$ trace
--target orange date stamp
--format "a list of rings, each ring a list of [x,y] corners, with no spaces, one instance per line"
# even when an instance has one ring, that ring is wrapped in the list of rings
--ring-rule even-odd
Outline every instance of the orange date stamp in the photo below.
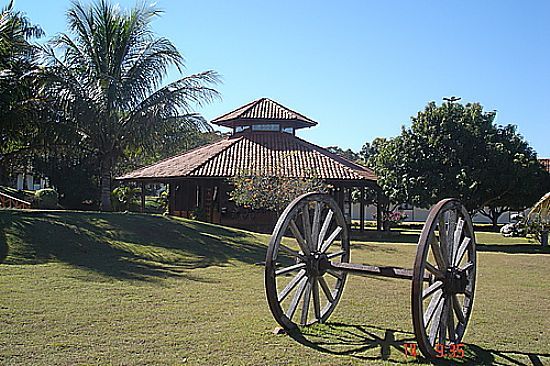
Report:
[[[434,348],[437,354],[436,355],[437,358],[464,358],[465,354],[464,347],[464,343],[450,344],[446,345],[444,344],[436,343]],[[416,343],[404,343],[404,353],[406,357],[412,357],[416,358],[418,355],[418,348]]]

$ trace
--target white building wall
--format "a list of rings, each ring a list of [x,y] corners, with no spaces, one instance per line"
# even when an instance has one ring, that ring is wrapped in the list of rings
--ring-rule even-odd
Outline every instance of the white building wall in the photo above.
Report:
[[[429,209],[415,208],[411,210],[402,210],[400,211],[407,215],[407,219],[403,220],[406,222],[425,222],[427,218],[429,213]],[[365,221],[375,221],[376,211],[376,206],[372,205],[370,206],[365,206]],[[360,220],[360,204],[355,202],[352,206],[352,220]],[[511,222],[511,216],[517,212],[508,212],[500,216],[498,223],[501,224],[506,224]],[[477,214],[472,218],[472,222],[479,223],[492,223],[489,219],[481,215]],[[527,213],[523,213],[524,217]]]

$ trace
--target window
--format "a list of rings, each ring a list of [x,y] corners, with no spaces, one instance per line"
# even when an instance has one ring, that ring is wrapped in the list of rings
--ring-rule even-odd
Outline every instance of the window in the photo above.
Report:
[[[252,125],[252,130],[255,131],[279,131],[280,129],[280,125],[278,124],[255,124],[257,125]]]
[[[251,126],[246,125],[244,126],[236,126],[234,130],[235,133],[243,132],[244,131],[251,128],[249,127]]]
[[[284,127],[283,126],[282,131],[286,133],[294,134],[294,128],[292,127]]]

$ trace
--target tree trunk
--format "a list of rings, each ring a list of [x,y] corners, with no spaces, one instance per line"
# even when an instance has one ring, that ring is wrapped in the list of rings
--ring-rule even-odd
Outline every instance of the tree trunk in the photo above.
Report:
[[[111,202],[111,169],[112,163],[110,157],[103,157],[100,161],[100,205],[99,207],[100,211],[112,211]]]
[[[492,228],[494,232],[498,232],[499,231],[498,226],[498,220],[500,216],[500,212],[499,214],[496,209],[491,209],[491,214]]]

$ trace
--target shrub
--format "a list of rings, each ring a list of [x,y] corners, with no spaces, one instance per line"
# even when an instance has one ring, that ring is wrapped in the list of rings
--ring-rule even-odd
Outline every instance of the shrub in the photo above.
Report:
[[[125,211],[133,209],[140,206],[134,201],[136,201],[138,194],[142,191],[138,188],[134,188],[125,186],[121,186],[114,189],[111,194],[111,200],[113,211]]]
[[[398,211],[385,211],[382,215],[382,220],[384,228],[385,231],[389,230],[391,227],[395,227],[402,223],[408,216],[402,212]],[[376,219],[377,216],[375,212],[372,217]]]
[[[34,204],[36,208],[45,209],[53,209],[57,208],[58,202],[58,194],[55,190],[50,188],[40,189],[35,192],[34,200]]]
[[[156,203],[157,202],[162,213],[168,212],[169,206],[169,195],[167,191],[162,191],[156,199]]]

